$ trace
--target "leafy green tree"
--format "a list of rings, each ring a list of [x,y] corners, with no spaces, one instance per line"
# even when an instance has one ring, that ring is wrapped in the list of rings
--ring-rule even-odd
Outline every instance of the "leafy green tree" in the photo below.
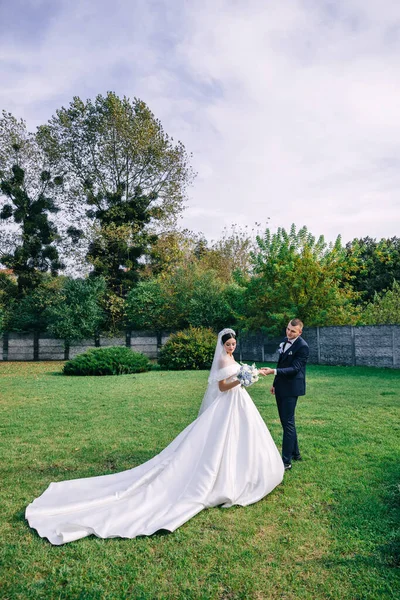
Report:
[[[384,238],[377,241],[369,237],[355,239],[347,244],[346,248],[348,255],[356,260],[359,268],[354,274],[352,281],[352,285],[355,290],[360,293],[360,302],[373,302],[377,292],[379,294],[391,287],[393,280],[400,281],[400,238],[395,237],[391,238]]]
[[[101,305],[104,312],[103,331],[111,335],[118,335],[124,330],[126,325],[125,320],[126,315],[125,306],[125,301],[126,299],[115,293],[107,288],[101,300]]]
[[[199,272],[194,282],[188,305],[188,324],[194,327],[210,327],[215,330],[220,330],[226,325],[224,324],[233,322],[233,313],[232,308],[229,303],[229,298],[226,292],[226,286],[216,277],[215,272],[210,270],[210,271]]]
[[[6,329],[6,324],[8,320],[8,316],[18,295],[18,288],[16,279],[11,270],[0,270],[0,333]]]
[[[366,304],[365,308],[361,312],[359,324],[368,325],[393,324],[400,324],[400,282],[394,281],[391,288],[379,294],[376,291],[373,301]]]
[[[93,279],[77,279],[67,278],[63,287],[58,293],[57,300],[52,306],[48,308],[46,315],[49,323],[48,330],[58,338],[63,339],[68,343],[89,337],[92,337],[99,332],[104,321],[104,312],[101,306],[101,301],[106,289],[105,281],[101,278]]]
[[[20,296],[39,285],[42,274],[48,272],[55,276],[62,267],[55,243],[57,239],[57,227],[48,217],[52,214],[56,214],[59,210],[54,197],[63,182],[62,177],[51,173],[49,164],[38,146],[34,137],[28,133],[24,121],[18,121],[10,114],[3,111],[0,124],[0,221],[11,222],[14,227],[0,244],[0,257],[2,263],[13,271],[18,280],[18,291]]]
[[[36,287],[25,294],[21,296],[17,293],[14,297],[11,290],[9,290],[9,302],[5,311],[4,320],[4,329],[8,331],[27,332],[47,332],[49,322],[47,311],[50,306],[57,301],[59,291],[63,283],[63,277],[52,277],[48,275],[44,275]]]
[[[38,128],[38,140],[46,154],[66,172],[66,188],[70,205],[74,208],[74,225],[67,230],[75,244],[85,235],[89,246],[87,257],[97,274],[101,273],[106,278],[108,286],[115,294],[124,295],[136,280],[140,264],[138,260],[152,240],[147,232],[151,225],[173,223],[182,208],[187,186],[192,182],[193,174],[185,148],[181,143],[175,143],[164,131],[161,125],[143,101],[136,99],[132,101],[125,97],[121,99],[110,91],[106,96],[98,95],[95,100],[83,101],[76,96],[68,108],[61,108],[48,124]]]
[[[168,300],[164,292],[160,278],[154,278],[142,281],[129,292],[126,299],[126,317],[128,326],[137,330],[164,331],[168,331],[174,328],[174,322],[170,313],[168,305]]]
[[[243,320],[243,327],[253,329],[265,328],[273,334],[281,333],[290,318],[294,316],[301,318],[308,326],[329,324],[336,325],[355,322],[356,316],[353,302],[356,296],[350,285],[352,273],[355,266],[342,246],[339,236],[333,245],[328,245],[322,235],[317,239],[304,227],[297,231],[294,223],[289,232],[280,227],[274,235],[267,227],[264,237],[257,236],[258,252],[253,254],[254,275],[248,284],[245,295],[245,314]]]
[[[159,331],[184,329],[189,326],[219,328],[234,320],[234,310],[230,302],[232,295],[228,292],[229,286],[223,283],[216,275],[214,271],[205,271],[195,264],[190,264],[185,266],[178,267],[175,271],[164,274],[152,279],[142,281],[127,295],[126,306],[127,320],[131,327],[137,329],[149,329]]]

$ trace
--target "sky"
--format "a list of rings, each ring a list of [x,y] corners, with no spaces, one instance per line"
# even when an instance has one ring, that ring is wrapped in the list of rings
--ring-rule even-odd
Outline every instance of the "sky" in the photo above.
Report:
[[[202,233],[210,240],[219,238],[224,228],[234,224],[261,229],[304,225],[316,236],[323,235],[331,242],[340,234],[344,243],[356,237],[382,238],[399,235],[400,209],[400,2],[393,0],[150,0],[0,0],[0,107],[25,120],[32,131],[77,96],[84,100],[109,91],[145,101],[171,137],[184,143],[197,176],[190,189],[180,226]]]

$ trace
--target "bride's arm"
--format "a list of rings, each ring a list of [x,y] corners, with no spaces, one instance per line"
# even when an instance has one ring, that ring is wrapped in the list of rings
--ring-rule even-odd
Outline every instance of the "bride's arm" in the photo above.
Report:
[[[238,380],[230,381],[232,382],[227,383],[226,380],[222,380],[218,382],[220,392],[221,391],[222,392],[227,391],[238,385],[240,385],[240,381]]]

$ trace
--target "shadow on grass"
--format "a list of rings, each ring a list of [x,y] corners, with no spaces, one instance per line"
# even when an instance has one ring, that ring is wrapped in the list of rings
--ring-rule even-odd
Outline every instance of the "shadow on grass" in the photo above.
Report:
[[[147,450],[139,451],[135,452],[128,456],[115,455],[105,459],[105,461],[100,463],[105,469],[110,471],[113,473],[131,469],[137,467],[153,458],[163,450],[161,449],[153,449],[151,450]]]
[[[71,456],[74,464],[68,463],[68,459],[63,459],[56,462],[52,462],[39,464],[30,464],[19,468],[18,473],[21,478],[25,473],[30,475],[36,473],[41,476],[46,475],[53,477],[52,481],[60,481],[72,479],[85,478],[108,475],[125,471],[135,468],[152,459],[164,449],[162,448],[154,448],[150,450],[143,450],[128,454],[118,454],[101,456],[97,453],[88,454],[87,448],[83,451],[82,460],[79,460],[79,453],[75,453]]]

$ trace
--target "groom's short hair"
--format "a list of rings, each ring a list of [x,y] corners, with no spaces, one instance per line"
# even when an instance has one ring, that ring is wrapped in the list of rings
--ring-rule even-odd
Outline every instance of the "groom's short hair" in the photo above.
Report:
[[[295,327],[298,326],[299,326],[301,330],[302,330],[304,326],[303,322],[299,319],[297,318],[291,319],[290,324]]]

